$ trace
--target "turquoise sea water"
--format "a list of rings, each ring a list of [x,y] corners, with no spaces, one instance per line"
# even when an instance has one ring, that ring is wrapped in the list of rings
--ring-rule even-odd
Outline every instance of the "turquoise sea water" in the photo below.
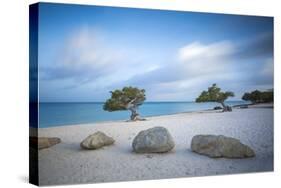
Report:
[[[124,111],[108,112],[103,110],[103,103],[97,102],[93,102],[89,103],[39,103],[39,127],[43,128],[46,127],[50,127],[67,125],[89,123],[93,123],[106,121],[119,120],[125,120],[129,119],[130,113],[129,111]],[[162,115],[173,114],[183,112],[188,112],[208,109],[212,109],[220,104],[216,103],[206,103],[184,102],[147,102],[140,106],[139,111],[142,117]],[[245,104],[245,101],[228,101],[227,104],[231,106],[241,104]]]

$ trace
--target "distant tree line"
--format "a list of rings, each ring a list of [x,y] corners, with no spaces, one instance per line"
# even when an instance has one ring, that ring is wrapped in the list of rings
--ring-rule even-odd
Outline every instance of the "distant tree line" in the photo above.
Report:
[[[250,102],[254,104],[261,103],[266,103],[273,102],[274,99],[273,95],[274,97],[273,89],[269,89],[271,90],[263,91],[256,90],[249,93],[250,92],[246,92],[242,97],[243,100],[248,101],[252,101]]]

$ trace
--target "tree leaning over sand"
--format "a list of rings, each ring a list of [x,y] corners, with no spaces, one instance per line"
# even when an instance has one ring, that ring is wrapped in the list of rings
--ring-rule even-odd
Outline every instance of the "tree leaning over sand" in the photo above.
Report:
[[[110,112],[114,111],[127,110],[131,111],[131,115],[130,119],[133,121],[142,120],[139,116],[138,111],[138,107],[143,104],[146,98],[145,95],[145,91],[144,89],[140,89],[136,87],[130,87],[125,87],[121,90],[110,91],[111,95],[111,98],[106,101],[103,107],[103,109]]]
[[[215,84],[214,84],[210,87],[209,87],[207,91],[203,91],[200,95],[196,100],[196,102],[216,102],[221,104],[223,108],[223,112],[231,111],[231,108],[230,108],[224,104],[225,100],[230,97],[234,97],[234,93],[230,91],[222,92],[220,88]]]

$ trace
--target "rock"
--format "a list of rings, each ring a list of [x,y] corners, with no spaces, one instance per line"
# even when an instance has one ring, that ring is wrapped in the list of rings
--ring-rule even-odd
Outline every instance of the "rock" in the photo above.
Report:
[[[162,127],[155,127],[139,132],[138,134],[134,139],[132,144],[133,150],[134,152],[139,153],[160,153],[167,152],[173,149],[175,145],[172,137],[166,128]]]
[[[81,148],[86,149],[98,149],[104,146],[111,145],[116,141],[111,137],[108,136],[102,132],[98,131],[91,135],[90,135],[80,143]]]
[[[151,155],[146,155],[147,158],[153,158],[153,156]]]
[[[212,109],[217,110],[221,110],[223,108],[219,106],[216,106]]]
[[[34,148],[36,148],[36,146],[39,150],[41,149],[48,148],[61,142],[61,139],[56,137],[30,137],[30,146]]]
[[[244,109],[248,108],[248,105],[242,105],[241,104],[240,109]]]
[[[213,158],[223,157],[228,158],[240,158],[253,157],[255,156],[255,152],[248,146],[243,144],[237,139],[220,135],[219,136],[213,135],[197,135],[192,138],[192,140],[191,147],[192,151],[203,155],[206,155]]]
[[[232,107],[230,106],[226,106],[223,110],[223,112],[232,112]]]

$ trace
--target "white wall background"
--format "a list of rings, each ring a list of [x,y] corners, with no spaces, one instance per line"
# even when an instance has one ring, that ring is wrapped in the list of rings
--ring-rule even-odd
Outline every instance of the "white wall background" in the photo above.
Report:
[[[2,0],[0,7],[0,92],[0,165],[0,187],[32,187],[28,183],[28,5],[37,1],[11,0]],[[49,2],[56,2],[85,4],[108,5],[131,7],[167,9],[225,13],[274,16],[275,28],[275,87],[275,173],[269,173],[249,174],[190,178],[184,178],[164,180],[143,181],[114,183],[94,184],[95,187],[102,188],[108,188],[113,186],[117,188],[127,188],[131,187],[138,188],[157,186],[162,187],[169,187],[173,186],[182,187],[226,187],[230,188],[237,187],[276,187],[281,177],[280,147],[281,137],[281,122],[280,115],[281,95],[280,88],[281,68],[280,64],[281,48],[281,26],[280,5],[278,5],[278,0],[257,0],[253,1],[237,0],[158,0],[72,0],[58,0],[54,1],[50,0]],[[94,185],[77,185],[80,187],[91,187]],[[78,187],[74,185],[69,187]]]

